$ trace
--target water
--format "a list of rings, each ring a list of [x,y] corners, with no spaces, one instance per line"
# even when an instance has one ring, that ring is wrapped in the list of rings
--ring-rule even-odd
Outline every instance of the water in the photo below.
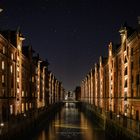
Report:
[[[75,103],[65,103],[65,105],[60,112],[56,114],[55,118],[51,121],[50,120],[49,125],[45,125],[43,129],[37,134],[34,135],[32,139],[33,140],[105,140],[105,137],[104,132],[97,124],[92,122],[77,108]]]

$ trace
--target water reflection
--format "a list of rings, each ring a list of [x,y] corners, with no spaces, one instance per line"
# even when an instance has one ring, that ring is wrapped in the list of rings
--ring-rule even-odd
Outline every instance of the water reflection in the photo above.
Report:
[[[44,128],[36,137],[31,140],[72,140],[78,140],[76,139],[83,140],[105,140],[104,135],[104,133],[100,127],[96,124],[91,123],[85,116],[82,112],[80,112],[75,103],[65,103],[65,107],[57,114],[56,115],[54,120],[53,120],[49,123],[49,127]]]

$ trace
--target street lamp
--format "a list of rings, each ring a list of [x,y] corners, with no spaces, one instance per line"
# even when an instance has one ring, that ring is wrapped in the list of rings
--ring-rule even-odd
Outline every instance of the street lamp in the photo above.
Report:
[[[2,121],[0,124],[0,135],[2,135],[4,124]]]

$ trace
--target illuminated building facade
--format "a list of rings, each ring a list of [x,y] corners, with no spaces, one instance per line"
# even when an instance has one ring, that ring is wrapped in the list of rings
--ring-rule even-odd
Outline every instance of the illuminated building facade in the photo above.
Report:
[[[121,41],[120,45],[114,45],[111,42],[108,46],[108,58],[106,58],[100,57],[99,62],[90,70],[90,74],[87,74],[86,78],[81,82],[81,100],[88,103],[93,105],[93,107],[97,109],[101,114],[103,116],[106,118],[109,116],[112,118],[113,116],[117,118],[123,116],[127,118],[127,126],[132,127],[136,127],[140,119],[140,63],[140,32],[138,28],[136,29],[131,29],[133,28],[126,26],[128,25],[124,25],[119,31],[121,37]],[[135,125],[132,125],[132,121],[134,123],[135,121]],[[91,82],[88,82],[90,78]],[[86,100],[88,99],[87,98],[93,98],[91,99]],[[107,115],[107,114],[111,114],[111,115]]]
[[[63,88],[61,82],[58,81],[51,72],[48,71],[48,64],[47,60],[40,60],[42,59],[38,55],[34,55],[34,52],[31,46],[23,46],[22,42],[23,42],[25,38],[22,35],[19,31],[12,31],[6,30],[8,31],[2,31],[0,34],[0,123],[9,121],[10,117],[25,114],[34,110],[36,110],[40,108],[46,108],[50,105],[55,103],[58,102],[63,99],[63,90],[60,90]]]
[[[64,92],[65,92],[61,82],[58,81],[55,77],[52,72],[50,72],[48,73],[49,77],[49,87],[48,85],[49,89],[48,87],[49,91],[48,94],[49,92],[49,103],[50,105],[55,103],[56,102],[62,101],[64,98]]]

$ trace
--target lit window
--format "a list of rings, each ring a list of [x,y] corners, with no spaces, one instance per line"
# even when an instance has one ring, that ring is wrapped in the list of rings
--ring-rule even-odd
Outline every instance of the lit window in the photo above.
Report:
[[[132,106],[132,115],[134,115],[134,106]]]
[[[17,67],[17,71],[19,71],[19,67]]]
[[[24,97],[24,91],[22,91],[22,97]]]
[[[2,63],[2,70],[4,70],[5,64],[3,60]]]
[[[18,87],[17,89],[17,93],[19,93],[20,92]]]
[[[19,82],[19,77],[17,77],[17,82]]]
[[[28,110],[28,103],[26,103],[26,110]]]
[[[10,69],[11,73],[13,73],[13,68],[11,64]]]
[[[3,47],[3,54],[5,54],[5,47]]]
[[[5,78],[3,74],[2,76],[2,83],[6,82],[5,81]]]
[[[13,114],[13,105],[10,105],[10,114]]]
[[[32,97],[34,97],[34,92],[32,92]]]
[[[11,54],[11,58],[13,61],[14,56],[12,52]]]
[[[34,76],[32,76],[32,82],[34,82]]]
[[[24,111],[24,103],[22,103],[22,114]]]

